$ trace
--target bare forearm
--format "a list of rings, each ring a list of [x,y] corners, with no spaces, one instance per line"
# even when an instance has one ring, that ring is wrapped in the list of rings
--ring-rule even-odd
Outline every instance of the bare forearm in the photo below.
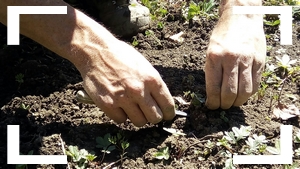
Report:
[[[89,55],[94,52],[102,48],[106,48],[107,44],[111,41],[116,41],[116,38],[103,27],[81,12],[73,8],[61,0],[21,0],[0,0],[0,21],[4,24],[6,24],[7,12],[7,6],[67,6],[68,10],[66,15],[20,15],[20,33],[36,41],[59,55],[73,62],[77,68],[83,66],[84,62],[88,62]]]

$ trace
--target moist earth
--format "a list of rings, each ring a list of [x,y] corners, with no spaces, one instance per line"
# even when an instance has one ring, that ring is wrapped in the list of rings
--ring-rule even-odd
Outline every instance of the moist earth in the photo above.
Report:
[[[112,121],[95,105],[79,103],[75,97],[77,91],[83,89],[81,75],[69,61],[64,59],[28,38],[21,36],[19,46],[6,46],[7,39],[6,26],[0,26],[0,115],[0,131],[3,135],[0,139],[0,169],[16,168],[16,165],[7,165],[7,125],[20,125],[20,153],[25,154],[32,150],[34,155],[60,155],[64,154],[62,146],[67,150],[69,145],[73,145],[90,152],[94,152],[97,158],[88,164],[89,168],[152,168],[223,168],[226,158],[219,153],[225,149],[216,145],[207,155],[201,154],[207,149],[204,145],[207,141],[216,142],[224,136],[224,131],[230,131],[232,127],[251,126],[254,133],[263,134],[269,139],[274,140],[280,137],[280,124],[293,125],[294,132],[299,130],[299,118],[293,118],[285,121],[272,118],[270,103],[272,91],[267,92],[263,98],[258,99],[256,94],[252,97],[242,106],[225,110],[218,109],[213,111],[205,108],[203,101],[206,97],[205,88],[205,76],[204,67],[206,51],[212,29],[217,24],[217,19],[201,18],[197,21],[185,22],[181,17],[174,17],[166,21],[164,27],[159,29],[154,21],[149,28],[152,32],[150,36],[143,32],[138,34],[131,38],[121,39],[130,44],[135,40],[139,43],[134,47],[144,55],[159,72],[173,96],[180,97],[192,104],[183,104],[176,101],[178,109],[188,113],[187,117],[177,117],[170,122],[162,122],[158,124],[148,124],[138,129],[128,121],[123,124],[116,124]],[[282,48],[286,49],[285,53],[293,59],[298,59],[300,44],[297,30],[298,22],[294,20],[293,35],[293,45],[285,46],[280,45],[278,27],[271,27],[265,26],[265,33],[271,35],[267,40],[267,44],[273,48],[266,53],[271,58],[270,62],[276,64],[275,56],[280,56],[276,51]],[[130,145],[126,151],[125,157],[121,161],[120,151],[115,150],[105,156],[102,162],[103,153],[96,146],[96,137],[103,136],[108,133],[115,135],[120,132],[128,141]],[[286,104],[294,104],[300,108],[299,100],[300,88],[299,79],[293,83],[289,83],[282,89],[284,94],[294,94],[298,100],[294,101],[286,97],[282,97],[282,102]],[[166,160],[157,160],[153,155],[159,149],[166,146],[170,148],[170,158]],[[55,169],[65,169],[68,165],[28,165],[29,169],[40,168]],[[238,168],[278,168],[283,167],[278,165],[239,165]],[[182,31],[184,32],[184,42],[171,41],[168,37]],[[185,136],[175,136],[165,131],[163,127],[174,128],[186,134]],[[68,158],[70,167],[75,169],[75,163]],[[299,157],[294,157],[293,161],[299,164]],[[196,94],[199,99],[192,99],[192,93]],[[130,53],[123,56],[130,58]]]

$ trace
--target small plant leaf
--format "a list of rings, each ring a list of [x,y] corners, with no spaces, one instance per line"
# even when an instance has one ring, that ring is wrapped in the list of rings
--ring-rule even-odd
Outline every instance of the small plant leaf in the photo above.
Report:
[[[279,151],[277,148],[269,146],[267,146],[266,150],[272,154],[277,155],[281,154],[280,153],[280,149]]]
[[[157,152],[154,154],[154,157],[157,159],[163,159],[168,160],[170,156],[169,151],[169,147],[164,147],[162,148]]]
[[[300,143],[300,129],[294,138],[294,142],[296,143]]]
[[[112,144],[109,140],[111,136],[109,133],[108,133],[104,135],[102,139],[102,137],[97,137],[96,140],[97,144],[96,146],[97,148],[108,149],[106,148]]]

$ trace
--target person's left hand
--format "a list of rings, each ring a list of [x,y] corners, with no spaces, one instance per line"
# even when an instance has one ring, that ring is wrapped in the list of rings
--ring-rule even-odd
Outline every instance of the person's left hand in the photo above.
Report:
[[[227,109],[233,106],[239,106],[246,102],[249,97],[257,91],[260,84],[261,74],[265,63],[266,49],[266,42],[263,27],[262,15],[233,15],[230,9],[224,10],[219,22],[213,31],[207,51],[207,55],[205,67],[206,81],[206,87],[207,97],[206,104],[209,109],[216,109],[218,108]]]

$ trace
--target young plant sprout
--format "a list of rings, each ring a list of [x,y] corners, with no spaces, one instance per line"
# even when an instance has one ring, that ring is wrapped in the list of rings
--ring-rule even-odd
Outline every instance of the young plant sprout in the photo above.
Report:
[[[101,163],[104,159],[105,155],[110,153],[112,151],[116,149],[115,145],[112,145],[112,144],[109,139],[111,138],[111,135],[108,133],[106,134],[102,137],[97,137],[96,140],[97,144],[96,146],[97,148],[101,148],[103,150],[101,150],[103,153],[103,157],[102,155]]]
[[[76,163],[75,169],[85,169],[87,167],[88,163],[89,162],[94,160],[97,156],[94,156],[96,155],[90,153],[86,150],[85,149],[81,149],[79,150],[77,146],[73,146],[71,144],[68,148],[68,151],[66,151],[67,156],[71,157],[72,161]]]
[[[154,153],[154,157],[157,159],[161,160],[162,159],[168,160],[170,156],[169,149],[169,147],[164,147],[160,149],[159,148],[158,152]]]

